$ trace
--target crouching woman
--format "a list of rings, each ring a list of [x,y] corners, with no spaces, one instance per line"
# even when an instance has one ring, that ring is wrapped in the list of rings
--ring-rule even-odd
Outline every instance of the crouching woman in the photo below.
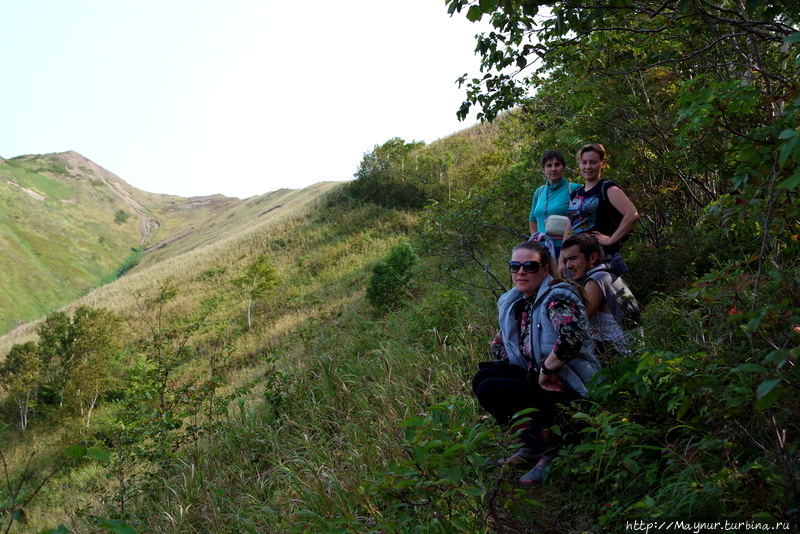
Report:
[[[524,415],[520,435],[523,446],[516,454],[500,462],[533,464],[533,468],[520,478],[520,485],[532,485],[542,481],[545,470],[560,446],[550,427],[559,421],[560,407],[585,396],[587,392],[586,383],[601,368],[593,353],[593,340],[590,336],[582,288],[558,278],[557,264],[542,244],[534,241],[527,241],[514,247],[509,265],[514,287],[498,299],[500,331],[491,345],[496,361],[482,365],[472,381],[472,386],[480,404],[502,425],[515,424],[514,415],[531,407],[537,409]]]

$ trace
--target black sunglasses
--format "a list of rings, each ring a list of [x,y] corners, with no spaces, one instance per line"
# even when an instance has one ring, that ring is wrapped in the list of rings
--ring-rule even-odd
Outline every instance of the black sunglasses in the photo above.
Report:
[[[511,273],[515,273],[519,272],[520,268],[523,268],[526,273],[534,273],[538,272],[541,266],[540,262],[534,261],[527,261],[523,263],[515,261],[510,261],[508,265],[509,265],[509,270]]]

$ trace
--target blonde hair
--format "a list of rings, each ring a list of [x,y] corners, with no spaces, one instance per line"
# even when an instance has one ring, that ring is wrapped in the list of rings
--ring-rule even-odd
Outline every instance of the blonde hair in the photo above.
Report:
[[[595,152],[600,155],[601,160],[605,161],[607,156],[606,150],[602,144],[596,143],[588,144],[581,147],[576,154],[576,158],[579,162],[582,156],[586,152],[591,151]]]

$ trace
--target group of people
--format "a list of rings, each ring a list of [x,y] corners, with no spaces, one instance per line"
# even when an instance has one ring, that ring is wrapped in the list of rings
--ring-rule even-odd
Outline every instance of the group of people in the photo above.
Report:
[[[540,164],[548,182],[535,190],[529,220],[531,238],[513,247],[509,264],[514,287],[498,299],[499,331],[491,345],[492,361],[482,362],[472,381],[473,390],[480,404],[502,425],[511,426],[518,434],[523,446],[508,458],[498,460],[499,464],[528,464],[533,467],[518,480],[522,486],[533,485],[542,481],[548,466],[564,441],[550,430],[557,421],[563,429],[565,421],[560,419],[562,407],[586,396],[588,383],[611,353],[628,353],[631,323],[637,322],[640,306],[621,277],[627,270],[619,250],[639,218],[637,209],[622,189],[613,182],[601,177],[606,164],[606,150],[601,144],[588,144],[577,152],[577,163],[584,185],[570,183],[564,177],[566,161],[562,153],[554,150],[544,154]]]

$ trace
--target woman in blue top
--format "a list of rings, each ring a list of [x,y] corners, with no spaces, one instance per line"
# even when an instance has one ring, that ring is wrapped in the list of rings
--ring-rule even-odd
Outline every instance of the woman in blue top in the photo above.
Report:
[[[562,153],[556,150],[550,150],[543,155],[541,162],[543,171],[548,183],[537,188],[533,196],[529,221],[531,237],[538,241],[543,241],[553,258],[558,259],[560,252],[564,227],[553,224],[555,219],[550,219],[550,227],[548,228],[546,222],[550,216],[566,216],[570,200],[570,194],[580,186],[567,181],[563,177],[566,166],[565,158]]]

